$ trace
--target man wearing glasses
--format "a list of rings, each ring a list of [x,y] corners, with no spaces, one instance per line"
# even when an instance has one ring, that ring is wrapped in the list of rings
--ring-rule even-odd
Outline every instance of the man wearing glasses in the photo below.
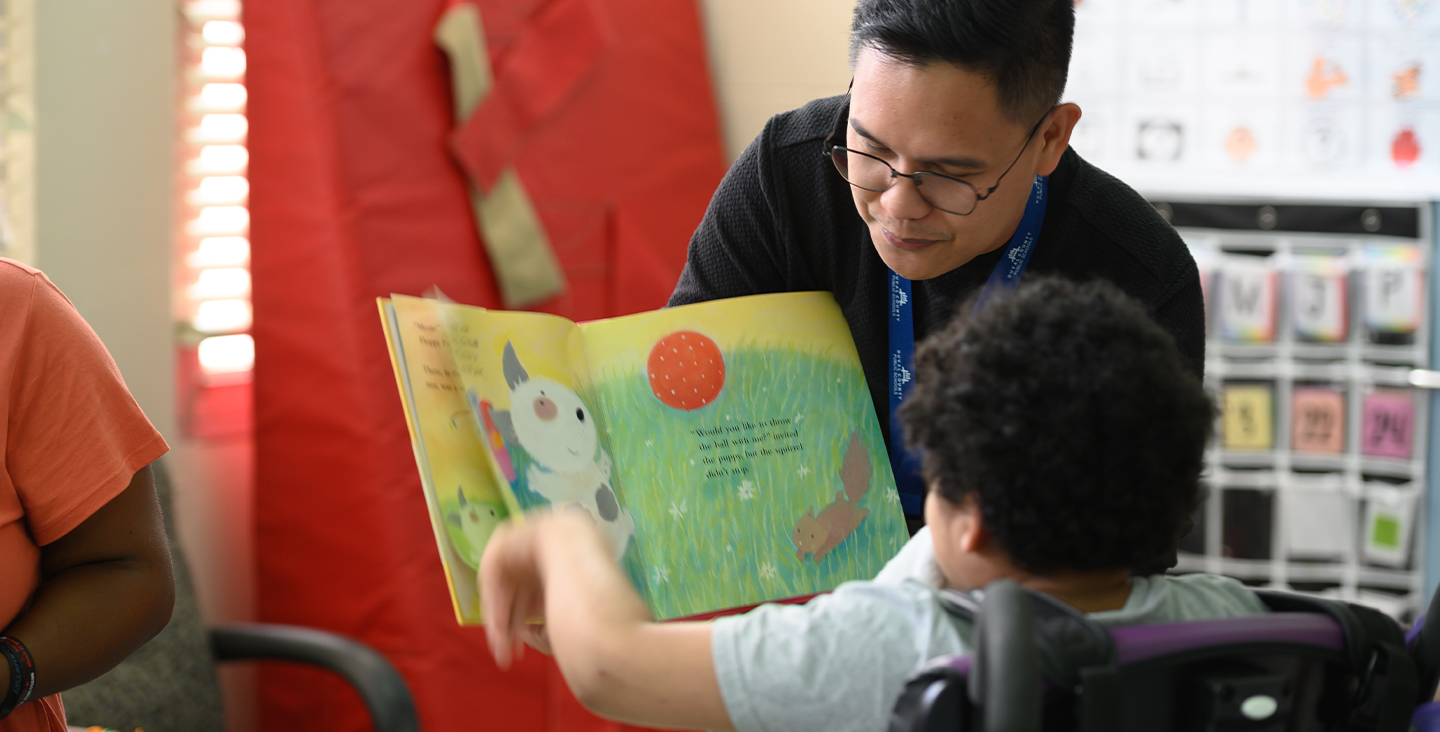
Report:
[[[905,398],[913,344],[941,327],[967,297],[1010,289],[1028,272],[1107,279],[1146,305],[1156,321],[1173,335],[1188,366],[1198,377],[1203,367],[1204,317],[1198,269],[1178,235],[1140,195],[1069,150],[1068,138],[1082,111],[1074,103],[1059,103],[1068,70],[1074,25],[1073,0],[859,0],[851,29],[852,85],[848,95],[819,100],[772,118],[728,172],[690,244],[686,266],[670,301],[671,305],[758,293],[809,290],[831,290],[849,322],[887,439],[906,515],[918,518],[923,494],[913,460],[908,460],[892,412]]]

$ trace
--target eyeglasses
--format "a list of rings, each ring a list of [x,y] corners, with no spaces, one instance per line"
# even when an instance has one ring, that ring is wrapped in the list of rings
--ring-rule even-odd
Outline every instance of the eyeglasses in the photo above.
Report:
[[[992,186],[981,193],[970,182],[939,173],[920,171],[910,174],[900,173],[888,163],[872,155],[850,149],[842,145],[832,144],[842,129],[838,119],[836,132],[827,139],[824,154],[828,156],[841,176],[851,185],[866,191],[883,192],[892,186],[897,178],[908,178],[913,182],[919,195],[934,208],[957,215],[967,215],[973,212],[979,202],[989,197],[1023,154],[1034,135],[1049,114],[1048,110],[1028,133],[1024,146]],[[840,111],[840,117],[844,115],[848,105]]]

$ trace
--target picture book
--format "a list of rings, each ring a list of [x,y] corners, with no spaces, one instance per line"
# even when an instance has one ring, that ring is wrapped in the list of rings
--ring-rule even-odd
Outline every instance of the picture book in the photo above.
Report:
[[[398,295],[383,303],[402,396],[411,401],[407,413],[437,535],[462,623],[477,621],[459,610],[474,597],[473,565],[469,564],[496,520],[528,510],[573,505],[588,511],[656,619],[680,618],[826,591],[846,581],[872,578],[908,538],[883,439],[847,323],[829,292],[748,296],[577,324],[548,314],[491,310]],[[461,423],[453,412],[469,410],[462,450]],[[420,391],[428,392],[430,415],[420,405]]]
[[[457,619],[462,624],[481,623],[477,577],[480,557],[492,531],[504,518],[521,512],[510,491],[497,486],[488,463],[480,457],[486,446],[474,424],[462,383],[454,369],[453,359],[445,342],[443,322],[430,300],[405,297],[379,300],[382,321],[413,446],[421,482]]]

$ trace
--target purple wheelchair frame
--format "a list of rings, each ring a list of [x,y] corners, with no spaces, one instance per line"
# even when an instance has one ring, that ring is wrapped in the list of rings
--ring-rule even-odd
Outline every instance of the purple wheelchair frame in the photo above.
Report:
[[[892,715],[891,732],[1087,730],[1242,730],[1246,732],[1376,729],[1440,732],[1440,703],[1417,704],[1416,692],[1382,695],[1386,701],[1366,700],[1374,709],[1358,709],[1352,701],[1366,696],[1364,686],[1385,673],[1375,674],[1376,657],[1359,664],[1341,620],[1320,612],[1274,612],[1262,615],[1102,630],[1088,620],[1090,633],[1108,634],[1113,645],[1102,673],[1092,667],[1079,671],[1080,686],[1072,690],[1053,682],[1054,664],[1042,670],[1036,646],[1089,642],[1073,633],[1046,638],[1043,617],[1038,627],[1028,600],[1018,612],[1015,597],[1026,594],[1011,583],[988,587],[975,623],[975,655],[937,658],[913,678]],[[1414,665],[1419,682],[1409,688],[1434,687],[1440,671],[1440,614],[1432,604],[1431,623],[1410,632],[1403,653]]]

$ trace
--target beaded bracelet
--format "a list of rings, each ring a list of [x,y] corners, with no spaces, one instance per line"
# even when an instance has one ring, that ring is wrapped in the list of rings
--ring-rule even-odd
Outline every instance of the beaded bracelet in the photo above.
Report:
[[[26,647],[19,641],[10,637],[0,636],[0,651],[8,662],[10,670],[10,682],[3,700],[0,704],[0,719],[7,717],[15,708],[28,701],[35,687],[35,666],[31,655]]]

